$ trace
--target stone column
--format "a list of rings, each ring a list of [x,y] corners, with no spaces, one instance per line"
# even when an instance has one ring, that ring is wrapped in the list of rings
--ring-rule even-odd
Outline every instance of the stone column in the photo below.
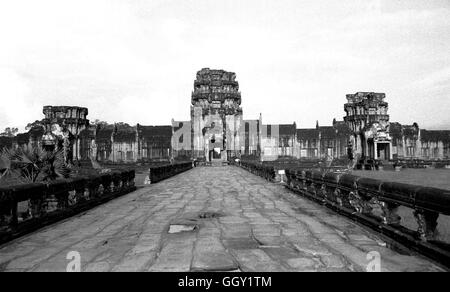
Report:
[[[392,143],[393,142],[389,142],[389,159],[392,160],[393,158]]]
[[[406,140],[404,136],[402,134],[402,157],[406,157],[407,156],[406,153]]]
[[[76,159],[79,160],[81,159],[81,138],[78,134],[77,137],[76,141],[77,145]]]
[[[377,151],[378,149],[378,144],[374,139],[374,158],[375,160],[378,159]]]
[[[134,157],[133,157],[135,162],[142,159],[142,147],[138,130],[139,123],[136,127],[135,145],[134,153]]]
[[[360,154],[362,157],[364,153],[363,154],[363,149],[361,148],[363,148],[362,144],[361,135],[358,134],[356,137],[356,153],[354,154]]]

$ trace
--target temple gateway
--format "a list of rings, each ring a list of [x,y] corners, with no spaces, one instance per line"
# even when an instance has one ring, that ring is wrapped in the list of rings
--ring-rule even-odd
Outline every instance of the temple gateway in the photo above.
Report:
[[[239,85],[236,80],[236,74],[232,72],[228,72],[221,70],[211,70],[206,68],[198,72],[194,85],[191,102],[191,129],[192,135],[191,148],[193,151],[192,156],[197,159],[205,158],[208,161],[227,161],[227,157],[232,156],[236,156],[239,151],[239,137],[242,120],[241,95],[239,91]]]
[[[235,72],[204,68],[197,72],[191,96],[190,111],[190,121],[172,121],[171,125],[153,126],[136,125],[132,126],[124,123],[92,125],[87,118],[88,108],[73,106],[45,106],[43,111],[45,118],[26,133],[19,134],[15,137],[0,137],[0,147],[31,147],[35,146],[63,148],[66,159],[77,161],[97,160],[103,162],[173,161],[179,159],[192,159],[220,163],[232,158],[248,155],[263,161],[277,159],[281,157],[293,157],[301,159],[344,158],[352,156],[356,159],[388,160],[398,158],[450,159],[450,130],[439,131],[420,129],[418,124],[404,125],[390,121],[385,93],[359,92],[345,96],[347,101],[344,105],[345,115],[341,121],[334,119],[330,126],[320,126],[318,121],[315,128],[297,128],[295,121],[291,124],[264,124],[261,113],[255,120],[243,120],[243,110],[241,106],[241,95]]]
[[[392,139],[389,133],[389,115],[387,115],[388,103],[384,101],[385,93],[369,93],[359,92],[355,94],[347,94],[347,103],[343,106],[347,115],[344,118],[345,123],[350,129],[352,133],[350,137],[350,143],[355,146],[357,153],[364,157],[368,157],[374,159],[387,160],[393,158],[392,143]]]

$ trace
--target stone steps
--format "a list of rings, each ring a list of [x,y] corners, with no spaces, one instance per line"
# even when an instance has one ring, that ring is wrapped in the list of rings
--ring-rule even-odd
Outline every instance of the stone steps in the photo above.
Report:
[[[221,161],[213,161],[209,162],[209,165],[213,167],[220,167],[228,165],[229,164],[225,161],[219,160]]]

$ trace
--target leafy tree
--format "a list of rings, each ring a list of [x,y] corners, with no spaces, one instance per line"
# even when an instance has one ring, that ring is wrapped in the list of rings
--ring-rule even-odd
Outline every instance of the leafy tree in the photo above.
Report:
[[[39,127],[44,127],[44,123],[42,121],[38,120],[34,121],[36,122],[28,123],[27,126],[25,128],[26,131],[28,131],[34,128]]]
[[[14,137],[18,132],[18,128],[12,128],[9,127],[5,128],[4,132],[0,133],[0,136],[7,137]]]
[[[116,125],[122,127],[122,126],[125,127],[132,127],[127,123],[121,122],[117,122]]]
[[[12,170],[12,160],[14,159],[15,153],[11,150],[9,148],[5,148],[0,151],[0,180],[5,177],[9,176],[11,174]]]
[[[93,125],[98,126],[105,126],[109,124],[105,121],[102,121],[98,119],[96,119],[90,123]]]
[[[115,128],[119,130],[131,130],[133,127],[127,123],[121,122],[117,122],[119,123],[115,123]]]

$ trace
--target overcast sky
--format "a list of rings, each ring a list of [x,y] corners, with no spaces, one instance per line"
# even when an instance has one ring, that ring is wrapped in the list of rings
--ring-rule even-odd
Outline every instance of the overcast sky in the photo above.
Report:
[[[43,118],[42,109],[43,105],[75,105],[88,107],[90,119],[153,125],[170,124],[171,120],[189,120],[190,99],[196,72],[204,67],[236,72],[242,95],[244,119],[256,119],[262,113],[264,123],[297,123],[297,127],[314,127],[317,119],[323,125],[330,125],[333,118],[342,119],[345,94],[360,91],[385,92],[392,121],[408,124],[417,122],[421,128],[450,129],[450,0],[360,1],[331,0],[327,1],[201,0],[141,0],[119,1],[114,0],[0,1],[0,129],[10,126],[24,127],[28,122]]]

